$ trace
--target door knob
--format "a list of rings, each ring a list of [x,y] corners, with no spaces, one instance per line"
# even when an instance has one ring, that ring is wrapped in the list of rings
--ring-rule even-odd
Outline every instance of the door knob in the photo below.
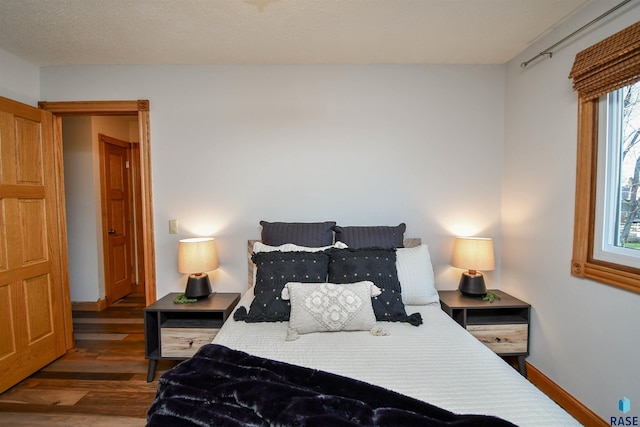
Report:
[[[116,232],[117,231],[113,229],[109,229],[108,232],[108,234],[115,234]]]

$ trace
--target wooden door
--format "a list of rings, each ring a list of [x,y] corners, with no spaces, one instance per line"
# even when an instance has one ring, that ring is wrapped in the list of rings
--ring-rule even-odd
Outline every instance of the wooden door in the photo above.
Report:
[[[65,235],[64,222],[64,202],[60,207],[58,187],[62,180],[56,181],[55,148],[53,144],[53,126],[51,113],[0,97],[0,393],[66,353],[66,342],[65,311],[71,307],[64,300],[68,295],[66,256],[63,252]]]
[[[129,171],[130,143],[100,134],[99,136],[102,162],[101,173],[101,189],[103,205],[102,207],[105,266],[106,300],[110,304],[132,292],[132,268],[133,260],[131,248],[130,211]]]

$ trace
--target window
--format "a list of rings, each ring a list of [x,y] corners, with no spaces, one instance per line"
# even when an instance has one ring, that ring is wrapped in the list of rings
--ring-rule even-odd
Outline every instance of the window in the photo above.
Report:
[[[598,123],[598,154],[594,240],[594,258],[640,268],[640,82],[609,93],[599,98]]]
[[[599,281],[640,293],[640,82],[640,22],[577,54],[570,76],[579,95],[578,153],[576,183],[576,201],[573,256],[571,270],[574,275]]]

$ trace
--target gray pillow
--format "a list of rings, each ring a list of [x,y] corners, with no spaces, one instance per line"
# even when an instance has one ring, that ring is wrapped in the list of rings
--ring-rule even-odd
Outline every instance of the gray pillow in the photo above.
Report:
[[[333,243],[333,229],[336,224],[334,221],[302,223],[303,222],[275,222],[259,221],[262,226],[261,240],[265,245],[276,246],[288,243],[292,243],[300,246],[315,247],[328,246]]]
[[[335,240],[343,242],[350,248],[399,248],[403,247],[404,233],[406,229],[406,224],[402,223],[397,226],[350,226],[346,227],[338,226],[334,226],[335,236]]]

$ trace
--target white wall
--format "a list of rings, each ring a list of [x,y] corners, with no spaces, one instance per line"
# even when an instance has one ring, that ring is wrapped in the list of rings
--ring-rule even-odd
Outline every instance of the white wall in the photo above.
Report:
[[[99,143],[98,134],[101,133],[125,141],[138,138],[132,138],[131,119],[117,116],[63,117],[63,150],[65,181],[65,198],[67,217],[67,232],[69,252],[69,272],[71,300],[75,302],[93,302],[105,299],[104,258],[102,232]]]
[[[186,278],[177,272],[177,239],[197,235],[213,235],[218,239],[221,267],[212,275],[215,289],[245,291],[247,278],[246,240],[259,237],[261,219],[276,221],[335,220],[344,225],[394,225],[406,221],[408,236],[420,236],[430,245],[440,288],[455,288],[461,271],[449,266],[452,237],[456,232],[494,236],[499,251],[499,242],[504,112],[504,66],[380,66],[110,66],[46,67],[42,69],[42,99],[52,100],[150,99],[152,162],[158,296],[183,289]],[[168,235],[169,219],[179,219],[179,235]],[[497,287],[500,274],[491,272],[488,279]]]
[[[4,50],[0,49],[0,96],[15,100],[29,105],[36,106],[39,99],[40,89],[40,68]]]
[[[98,252],[99,246],[97,238],[100,227],[100,219],[96,217],[96,212],[99,208],[100,193],[96,191],[94,183],[95,177],[91,117],[63,117],[63,152],[65,176],[65,201],[67,221],[67,230],[69,265],[70,292],[72,301],[89,301],[94,302],[100,300],[100,288],[101,276],[99,272],[102,262]],[[99,180],[99,168],[97,177]]]
[[[568,75],[577,52],[636,22],[640,16],[640,5],[626,6],[623,14],[617,13],[554,51],[553,59],[538,59],[522,70],[520,64],[613,6],[610,2],[598,1],[560,27],[546,38],[507,64],[507,73],[502,228],[503,257],[502,279],[503,289],[531,303],[533,307],[533,321],[531,331],[531,363],[607,421],[611,416],[622,415],[616,411],[618,399],[627,396],[636,415],[640,414],[640,370],[637,365],[640,348],[640,295],[569,275],[572,251],[577,131],[577,95],[572,89]]]

